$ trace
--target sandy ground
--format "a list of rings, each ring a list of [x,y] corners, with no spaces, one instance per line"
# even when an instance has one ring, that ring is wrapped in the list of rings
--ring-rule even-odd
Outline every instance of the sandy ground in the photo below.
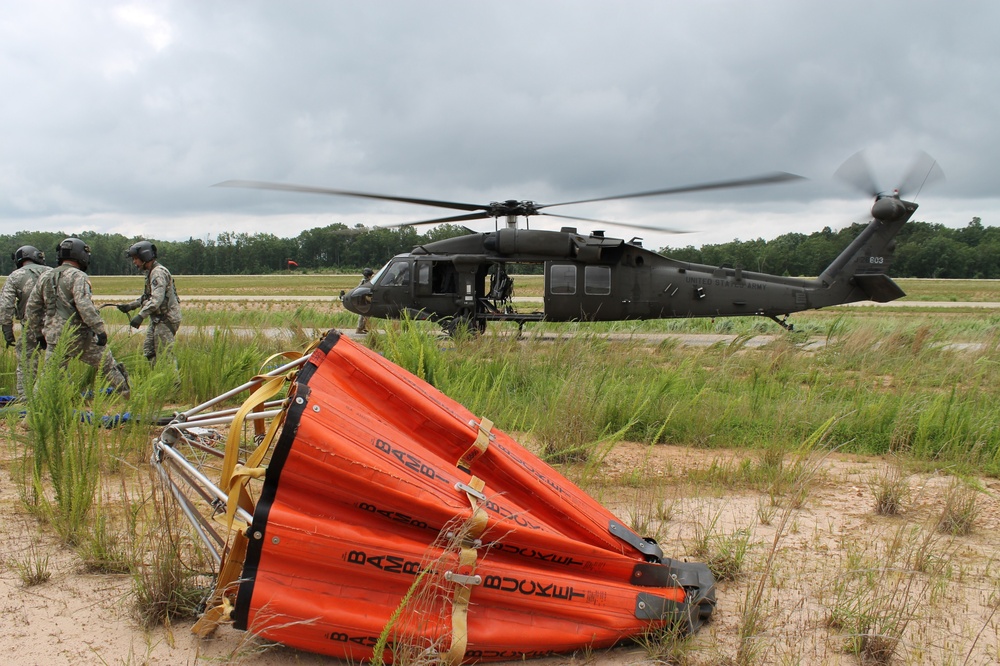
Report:
[[[718,606],[711,623],[672,654],[635,645],[530,662],[540,666],[563,664],[735,664],[745,617],[745,598],[763,580],[763,596],[757,605],[765,620],[761,632],[743,640],[742,646],[756,648],[754,664],[856,664],[860,661],[844,649],[849,636],[829,622],[835,610],[844,607],[844,581],[857,579],[846,571],[869,570],[886,582],[879,565],[893,562],[887,545],[894,542],[908,563],[918,553],[938,574],[903,570],[904,587],[872,587],[865,596],[905,611],[908,621],[893,664],[1000,664],[1000,480],[980,479],[975,529],[969,536],[949,537],[932,528],[941,512],[951,478],[935,472],[903,472],[913,495],[902,516],[877,517],[867,479],[886,470],[887,461],[832,455],[816,463],[800,507],[784,511],[795,495],[789,491],[776,498],[705,473],[712,467],[733,470],[748,453],[622,443],[604,460],[601,481],[591,492],[619,516],[657,538],[667,555],[704,561],[706,555],[695,556],[700,542],[709,543],[708,556],[735,537],[745,536],[749,548],[740,574],[718,585]],[[199,640],[190,633],[190,621],[144,632],[131,617],[128,576],[86,574],[77,555],[23,509],[10,476],[10,460],[0,461],[0,541],[0,651],[6,664],[200,664],[235,663],[262,666],[282,664],[335,664],[341,662],[276,646],[262,646],[241,632],[224,625],[211,640]],[[26,588],[15,562],[46,557],[50,580]]]

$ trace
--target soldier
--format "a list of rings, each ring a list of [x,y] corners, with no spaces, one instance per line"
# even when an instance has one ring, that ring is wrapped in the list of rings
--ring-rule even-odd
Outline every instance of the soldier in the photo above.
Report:
[[[364,315],[359,315],[356,331],[357,334],[362,334],[367,333],[368,317]],[[362,270],[363,278],[359,285],[360,286],[371,286],[371,279],[375,272],[370,268],[367,267]]]
[[[72,332],[73,338],[67,348],[67,357],[75,357],[100,370],[112,386],[127,399],[130,394],[127,372],[122,364],[116,362],[107,346],[108,337],[104,322],[92,300],[92,288],[86,273],[91,257],[90,247],[78,238],[66,238],[57,247],[57,267],[40,276],[27,302],[26,313],[28,325],[41,349],[47,349],[46,358],[50,357],[63,332]]]
[[[135,301],[117,306],[120,311],[127,314],[139,308],[139,313],[132,317],[130,321],[132,328],[138,329],[147,316],[150,320],[143,346],[143,353],[151,365],[155,365],[158,352],[172,356],[172,351],[175,335],[181,323],[181,312],[175,284],[168,269],[156,261],[157,255],[156,246],[148,241],[139,241],[130,246],[126,253],[136,268],[147,273],[142,296]]]
[[[52,269],[44,264],[44,254],[33,246],[26,245],[17,249],[12,255],[16,268],[8,277],[0,293],[0,324],[7,347],[15,346],[17,363],[16,374],[16,389],[19,400],[24,401],[26,397],[25,388],[26,368],[31,367],[33,373],[37,368],[36,341],[35,337],[25,323],[27,301],[40,275]],[[15,341],[13,322],[16,318],[21,323],[22,339]]]

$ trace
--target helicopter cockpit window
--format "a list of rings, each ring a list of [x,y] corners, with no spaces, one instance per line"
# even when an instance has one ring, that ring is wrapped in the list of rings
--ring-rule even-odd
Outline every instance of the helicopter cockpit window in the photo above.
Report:
[[[429,287],[431,280],[431,267],[429,262],[418,262],[417,283],[422,286]]]
[[[611,268],[608,266],[585,266],[585,283],[584,288],[585,294],[592,295],[609,295],[611,292]]]
[[[551,294],[564,295],[572,295],[576,293],[576,266],[572,265],[553,265],[550,270],[549,282]]]
[[[410,271],[409,262],[405,261],[397,261],[390,264],[386,270],[383,280],[379,283],[383,286],[401,286],[408,285],[410,280]]]

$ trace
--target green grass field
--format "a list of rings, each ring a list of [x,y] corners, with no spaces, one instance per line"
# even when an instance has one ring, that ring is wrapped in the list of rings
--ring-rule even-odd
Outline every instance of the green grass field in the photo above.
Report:
[[[335,295],[358,284],[361,275],[283,273],[263,276],[176,276],[180,294],[200,295],[251,295],[255,294],[301,296],[320,295]],[[1000,280],[946,280],[900,279],[896,281],[908,295],[904,300],[974,302],[1000,302]],[[91,278],[95,296],[128,294],[142,291],[143,276],[97,276]],[[515,276],[516,296],[542,297],[542,275],[526,276]]]

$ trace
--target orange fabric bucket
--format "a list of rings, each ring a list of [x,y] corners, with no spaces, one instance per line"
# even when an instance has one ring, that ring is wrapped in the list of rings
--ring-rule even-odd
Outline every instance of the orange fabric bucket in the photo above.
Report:
[[[392,662],[394,644],[446,651],[460,639],[450,658],[468,661],[505,660],[610,645],[669,622],[684,621],[694,630],[714,607],[714,581],[704,565],[680,563],[664,557],[658,546],[629,530],[614,515],[556,471],[499,430],[481,431],[479,418],[426,383],[351,340],[331,332],[299,373],[283,429],[274,449],[249,533],[249,544],[233,613],[236,627],[297,648],[355,660],[370,660],[383,631],[392,624],[382,660]]]

